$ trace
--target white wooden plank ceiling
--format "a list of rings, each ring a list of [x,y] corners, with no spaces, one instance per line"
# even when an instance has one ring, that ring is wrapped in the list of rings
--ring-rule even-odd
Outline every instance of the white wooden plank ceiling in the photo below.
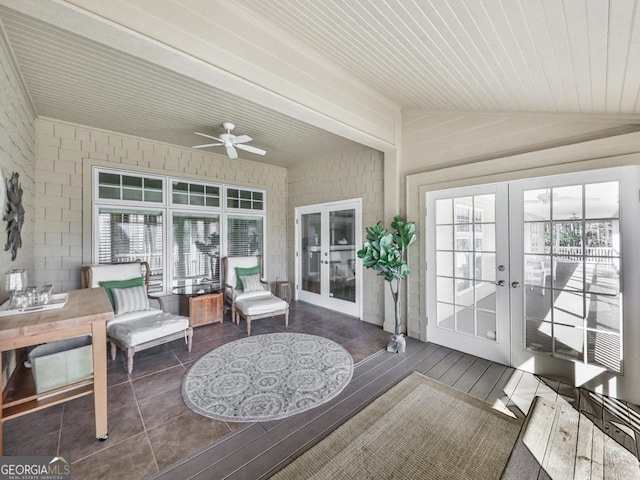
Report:
[[[640,114],[640,11],[637,0],[382,0],[360,1],[323,0],[236,0],[241,5],[303,43],[314,46],[359,78],[364,79],[389,98],[406,108],[454,110],[604,114]]]
[[[234,134],[248,134],[254,139],[250,144],[268,151],[264,157],[238,150],[240,158],[286,167],[297,162],[321,157],[354,145],[351,141],[309,125],[153,64],[0,6],[0,16],[38,115],[183,146],[212,143],[192,133],[201,132],[216,135],[223,133],[222,121],[232,121],[236,126]],[[224,155],[224,148],[216,146],[202,151]]]
[[[462,118],[489,115],[488,123],[497,125],[493,136],[507,135],[515,116],[529,118],[526,131],[515,122],[522,140],[509,146],[509,152],[577,138],[596,137],[624,124],[640,124],[640,0],[359,0],[237,0],[224,6],[256,17],[279,33],[281,38],[312,50],[405,109],[403,125],[411,130],[409,110],[419,111],[418,118],[455,127],[449,118],[452,111]],[[223,133],[219,123],[232,120],[237,126],[235,133],[253,136],[253,145],[268,150],[266,158],[239,152],[243,158],[284,166],[327,155],[355,144],[348,140],[105,45],[75,34],[1,6],[0,17],[39,115],[184,146],[202,143],[192,132]],[[470,149],[460,150],[458,138],[485,121],[464,120],[460,133],[424,127],[420,145],[440,148],[440,155],[432,162],[445,164],[473,156]],[[172,7],[197,10],[201,0],[172,0]],[[153,2],[137,0],[139,6],[153,12]],[[421,169],[418,154],[415,161],[410,158],[408,169]],[[488,155],[493,146],[484,136]]]

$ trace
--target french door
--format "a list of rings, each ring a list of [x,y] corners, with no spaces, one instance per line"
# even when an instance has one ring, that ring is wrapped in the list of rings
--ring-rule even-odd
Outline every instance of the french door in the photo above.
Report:
[[[475,187],[428,193],[428,210],[429,214],[427,231],[428,257],[428,300],[429,310],[428,335],[429,341],[454,348],[501,363],[508,363],[510,358],[509,295],[509,262],[507,208],[508,190],[506,184],[495,184]]]
[[[361,263],[355,254],[362,244],[361,199],[352,200],[301,207],[296,208],[296,293],[297,299],[361,318]]]
[[[638,254],[639,186],[637,167],[624,167],[592,172],[512,182],[510,192],[511,220],[512,274],[521,280],[525,287],[511,295],[513,336],[512,364],[522,369],[545,375],[553,375],[593,389],[607,385],[607,393],[613,396],[625,395],[633,376],[624,374],[623,359],[627,368],[633,369],[634,348],[624,349],[625,337],[636,338],[638,282],[637,265]]]
[[[640,391],[635,375],[624,375],[623,360],[626,369],[640,367],[633,343],[640,338],[640,329],[637,324],[639,275],[638,221],[640,217],[638,197],[640,182],[637,166],[610,169],[429,193],[427,198],[428,216],[428,339],[434,342],[538,374],[552,376],[618,397],[638,398]]]

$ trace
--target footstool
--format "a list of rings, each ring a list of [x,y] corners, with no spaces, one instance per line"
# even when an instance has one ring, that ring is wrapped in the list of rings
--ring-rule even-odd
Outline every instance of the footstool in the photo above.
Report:
[[[288,326],[289,306],[287,302],[273,295],[266,297],[249,298],[237,301],[235,310],[236,314],[235,321],[238,325],[241,317],[245,318],[247,325],[247,332],[249,336],[251,332],[251,321],[257,319],[272,317],[285,314],[285,325]]]

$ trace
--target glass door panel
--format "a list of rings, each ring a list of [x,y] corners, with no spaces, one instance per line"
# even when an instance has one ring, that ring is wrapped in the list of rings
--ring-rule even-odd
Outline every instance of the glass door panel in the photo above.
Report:
[[[452,303],[452,308],[441,307],[441,312],[448,311],[448,316],[438,315],[439,326],[470,335],[482,337],[492,341],[496,341],[496,299],[494,282],[496,277],[495,194],[482,195],[458,197],[443,200],[438,200],[436,210],[437,233],[436,237],[437,281],[436,296],[439,303]]]
[[[321,273],[321,255],[322,247],[321,224],[321,214],[319,212],[301,215],[301,242],[302,240],[301,251],[302,256],[301,263],[301,281],[300,288],[305,291],[317,294],[321,293],[321,283],[320,279]]]
[[[338,210],[329,212],[330,245],[329,250],[330,273],[329,296],[333,298],[355,303],[356,295],[356,261],[355,228],[356,213],[354,208],[346,210]]]

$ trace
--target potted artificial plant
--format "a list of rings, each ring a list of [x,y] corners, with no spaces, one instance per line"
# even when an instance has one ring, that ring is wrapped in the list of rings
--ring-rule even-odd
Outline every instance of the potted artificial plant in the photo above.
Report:
[[[374,226],[366,228],[366,241],[361,249],[357,253],[358,257],[362,259],[365,267],[375,270],[377,274],[383,276],[388,283],[394,300],[395,318],[395,331],[387,347],[387,351],[401,353],[405,351],[406,341],[400,330],[401,326],[401,312],[399,308],[399,297],[402,281],[409,275],[409,269],[406,260],[406,251],[409,246],[416,241],[415,226],[414,222],[406,222],[402,216],[396,215],[390,226],[396,231],[390,234],[380,221]]]

